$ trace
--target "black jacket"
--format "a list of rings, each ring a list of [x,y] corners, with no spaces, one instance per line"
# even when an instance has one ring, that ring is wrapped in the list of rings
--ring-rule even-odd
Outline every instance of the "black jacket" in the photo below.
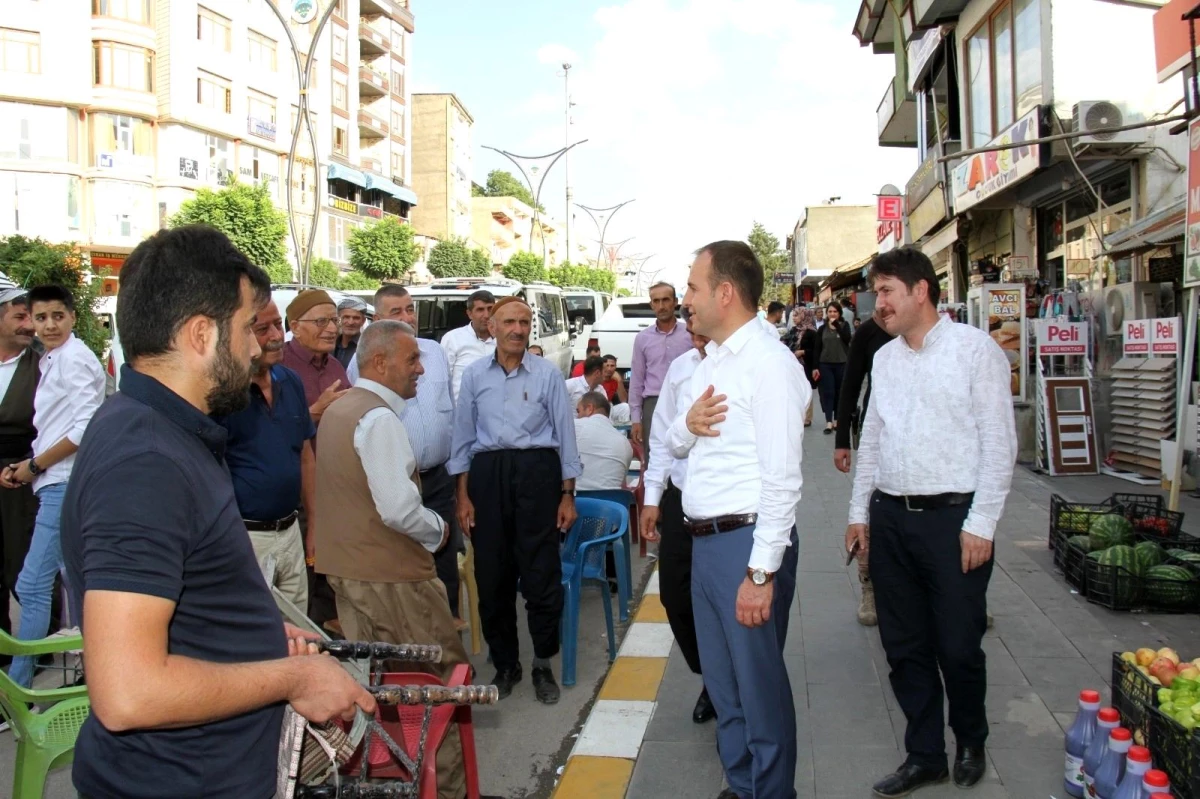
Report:
[[[838,322],[834,327],[845,346],[851,345],[852,333],[851,326],[843,320]],[[819,365],[822,361],[822,353],[821,355],[823,327],[816,330],[814,349],[814,356],[813,367],[819,369]],[[830,325],[827,321],[826,325]]]
[[[851,341],[843,380],[837,406],[837,419],[850,421],[858,410],[855,426],[860,429],[868,405],[870,390],[869,380],[875,354],[893,338],[871,318],[863,322]],[[839,424],[835,431],[835,447],[839,449],[850,449],[851,424]],[[867,381],[867,391],[863,394],[861,408],[857,408],[864,381]]]

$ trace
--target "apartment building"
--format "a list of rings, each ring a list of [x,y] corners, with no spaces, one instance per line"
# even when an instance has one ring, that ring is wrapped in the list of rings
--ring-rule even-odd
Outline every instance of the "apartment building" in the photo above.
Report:
[[[13,0],[0,9],[0,236],[16,233],[59,241],[77,241],[92,253],[93,263],[116,271],[132,248],[160,227],[197,188],[227,186],[231,180],[266,185],[279,207],[286,208],[287,157],[299,111],[297,67],[279,20],[264,0]],[[350,228],[388,213],[405,218],[417,199],[408,185],[406,70],[414,19],[406,4],[383,0],[341,0],[324,29],[312,64],[308,98],[317,139],[315,153],[305,132],[300,139],[290,190],[305,245],[312,226],[312,203],[319,200],[323,208],[313,253],[347,266],[345,243]],[[307,50],[316,21],[294,29],[300,48]]]
[[[506,264],[517,251],[528,251],[541,257],[545,253],[547,267],[557,266],[560,260],[559,223],[552,218],[539,213],[536,224],[533,217],[533,208],[514,197],[501,196],[497,197],[475,197],[471,199],[472,240],[491,253],[493,266],[500,267]]]
[[[819,287],[838,270],[850,267],[877,249],[877,229],[875,206],[839,205],[830,203],[805,208],[804,215],[796,224],[788,242],[789,256],[799,299],[809,302],[820,299]]]
[[[472,175],[471,131],[473,118],[454,94],[412,94],[412,185],[422,202],[412,212],[412,224],[418,234],[441,240],[450,237],[470,238],[472,234],[471,197]]]

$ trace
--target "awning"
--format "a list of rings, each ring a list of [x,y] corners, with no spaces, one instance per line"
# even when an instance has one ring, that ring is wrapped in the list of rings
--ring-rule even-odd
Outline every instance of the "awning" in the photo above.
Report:
[[[414,192],[405,187],[401,186],[386,178],[370,173],[365,173],[366,182],[364,188],[371,190],[378,190],[389,194],[397,199],[415,206],[417,202],[417,198]]]
[[[1152,248],[1173,241],[1182,240],[1185,227],[1186,205],[1186,197],[1180,199],[1163,209],[1138,220],[1129,226],[1108,236],[1104,241],[1105,254],[1111,256],[1129,253]]]
[[[327,175],[328,179],[339,179],[353,184],[362,188],[368,188],[368,179],[362,172],[340,164],[331,162],[328,165]]]
[[[935,255],[949,247],[958,240],[958,219],[954,218],[920,245],[920,250],[928,257],[932,259]]]

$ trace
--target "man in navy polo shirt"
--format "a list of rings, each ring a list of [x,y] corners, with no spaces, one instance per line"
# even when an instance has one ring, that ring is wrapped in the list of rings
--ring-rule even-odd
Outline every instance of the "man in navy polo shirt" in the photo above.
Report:
[[[313,517],[315,486],[315,457],[311,441],[317,436],[299,376],[281,364],[284,338],[282,318],[273,300],[258,311],[254,333],[262,354],[255,360],[248,408],[219,420],[228,432],[226,455],[240,512],[245,523],[257,559],[265,574],[273,574],[273,585],[303,613],[308,606],[308,581],[297,511],[302,499],[310,521]]]
[[[62,510],[62,545],[75,607],[82,605],[82,631],[92,712],[80,731],[74,754],[73,785],[87,799],[139,799],[219,797],[266,799],[275,795],[277,758],[285,702],[310,721],[353,717],[356,706],[373,713],[374,699],[330,657],[308,654],[309,648],[288,637],[301,631],[286,627],[255,560],[225,461],[226,430],[209,417],[238,412],[248,404],[251,360],[261,352],[253,332],[256,312],[268,298],[269,280],[223,234],[204,226],[188,226],[160,232],[138,246],[123,267],[116,323],[127,361],[121,376],[121,389],[93,417],[80,447]]]

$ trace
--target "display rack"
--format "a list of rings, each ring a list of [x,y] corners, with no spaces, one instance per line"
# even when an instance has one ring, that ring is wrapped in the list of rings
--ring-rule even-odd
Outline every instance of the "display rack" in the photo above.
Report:
[[[1113,386],[1111,403],[1112,425],[1112,457],[1115,469],[1140,475],[1148,481],[1158,483],[1163,473],[1161,441],[1174,438],[1176,402],[1176,358],[1126,356],[1112,366]]]

